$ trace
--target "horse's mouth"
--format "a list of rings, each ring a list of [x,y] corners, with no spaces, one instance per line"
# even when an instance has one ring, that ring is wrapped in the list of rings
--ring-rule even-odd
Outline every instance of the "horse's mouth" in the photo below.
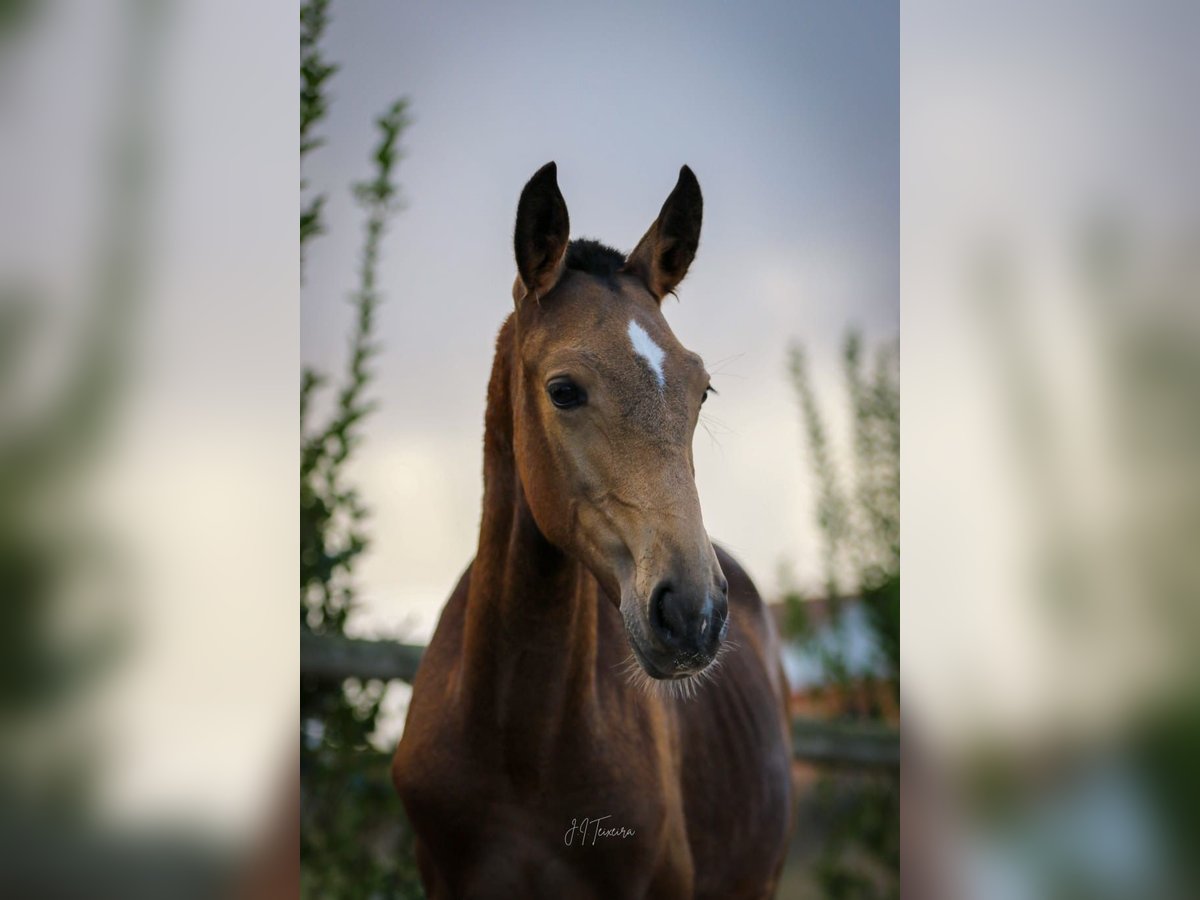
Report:
[[[643,650],[638,639],[631,634],[628,639],[635,658],[643,670],[652,678],[662,681],[680,681],[690,679],[703,673],[716,657],[704,659],[699,658],[683,660],[677,658],[672,660],[673,668],[666,668],[652,660],[650,656]]]
[[[676,676],[670,673],[665,672],[649,660],[647,656],[640,648],[637,641],[631,637],[629,642],[637,661],[644,671],[653,678],[660,680],[665,680],[674,679]]]

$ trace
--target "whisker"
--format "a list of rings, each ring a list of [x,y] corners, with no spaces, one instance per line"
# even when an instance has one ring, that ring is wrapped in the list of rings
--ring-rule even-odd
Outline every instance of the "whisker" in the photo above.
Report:
[[[634,656],[631,650],[630,653],[618,662],[612,665],[610,668],[616,670],[618,669],[627,670],[631,662],[635,662]]]
[[[701,696],[704,687],[714,683],[719,675],[726,657],[741,648],[737,641],[725,638],[714,657],[704,669],[686,678],[674,679],[655,679],[646,672],[632,651],[622,660],[611,667],[623,676],[626,682],[646,696],[661,701],[690,702]],[[675,665],[681,667],[696,661],[690,655],[674,658]]]
[[[715,435],[703,416],[700,419],[700,423],[704,428],[709,437],[712,444],[723,453],[724,449],[716,435]]]
[[[703,411],[700,416],[700,421],[708,427],[716,427],[721,434],[735,434],[736,430],[714,415],[711,412]]]
[[[713,377],[719,376],[728,377],[744,378],[744,376],[724,372],[724,367],[733,362],[740,360],[746,356],[746,352],[742,352],[725,357],[713,363],[713,370],[711,373]]]

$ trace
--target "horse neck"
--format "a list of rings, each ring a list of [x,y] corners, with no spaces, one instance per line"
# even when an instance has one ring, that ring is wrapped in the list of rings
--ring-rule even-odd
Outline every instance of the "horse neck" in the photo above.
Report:
[[[512,387],[515,326],[511,318],[501,331],[488,392],[484,447],[484,498],[479,543],[471,572],[464,630],[463,685],[474,722],[525,736],[554,734],[565,719],[584,708],[594,689],[597,585],[584,567],[548,542],[536,525],[521,486],[514,453]]]

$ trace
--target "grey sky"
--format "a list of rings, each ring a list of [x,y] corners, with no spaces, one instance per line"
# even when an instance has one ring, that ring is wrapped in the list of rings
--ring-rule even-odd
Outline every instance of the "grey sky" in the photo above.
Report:
[[[607,4],[574,9],[565,4],[437,4],[362,2],[337,5],[326,49],[340,63],[325,147],[314,155],[306,174],[329,192],[329,234],[317,242],[309,258],[302,310],[302,358],[326,370],[342,368],[361,223],[343,186],[366,173],[373,118],[397,94],[410,97],[415,123],[403,141],[408,154],[399,170],[407,205],[387,239],[381,279],[388,300],[380,315],[379,411],[354,473],[375,513],[375,548],[361,571],[372,624],[391,628],[410,612],[424,634],[475,544],[479,507],[483,401],[494,336],[511,306],[511,228],[520,187],[541,164],[554,158],[576,236],[593,236],[628,251],[649,225],[685,161],[696,171],[706,197],[704,230],[697,260],[666,315],[681,340],[706,358],[720,394],[708,407],[713,435],[697,432],[698,481],[709,531],[742,558],[767,594],[777,590],[779,564],[790,562],[801,584],[816,585],[819,575],[801,433],[785,367],[788,341],[803,340],[816,359],[819,394],[831,404],[839,397],[835,353],[846,326],[857,323],[873,338],[894,335],[898,328],[899,25],[896,4]]]

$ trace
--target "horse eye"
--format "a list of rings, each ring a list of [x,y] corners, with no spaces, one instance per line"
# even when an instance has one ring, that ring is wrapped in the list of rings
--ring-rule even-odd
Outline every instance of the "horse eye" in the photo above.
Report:
[[[586,394],[580,387],[568,379],[559,379],[550,383],[547,389],[549,397],[554,405],[561,409],[569,409],[583,405],[586,401]]]
[[[702,397],[701,404],[703,405],[710,395],[717,393],[716,389],[710,385],[706,387],[706,388],[704,393]]]

